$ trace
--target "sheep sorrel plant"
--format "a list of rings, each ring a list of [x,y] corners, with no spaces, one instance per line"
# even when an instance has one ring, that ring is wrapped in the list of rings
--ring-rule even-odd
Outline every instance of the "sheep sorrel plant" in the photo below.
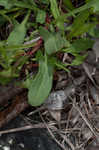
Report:
[[[56,0],[20,0],[0,0],[0,84],[7,84],[13,80],[20,79],[21,77],[22,81],[19,84],[20,87],[28,88],[28,102],[33,106],[38,106],[42,104],[46,99],[51,91],[53,79],[53,75],[55,70],[62,69],[68,72],[70,66],[80,65],[84,60],[87,55],[87,50],[93,46],[94,42],[91,37],[99,37],[99,30],[95,27],[98,23],[99,0],[85,0],[82,5],[76,5],[70,0],[62,0],[64,1]],[[72,62],[68,63],[62,61],[62,56],[66,53],[73,56]],[[26,78],[22,79],[22,75]]]

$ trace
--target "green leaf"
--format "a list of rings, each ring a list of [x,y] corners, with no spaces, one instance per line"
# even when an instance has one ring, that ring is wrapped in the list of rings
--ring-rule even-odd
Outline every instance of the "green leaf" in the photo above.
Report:
[[[70,72],[69,69],[65,68],[68,67],[66,66],[70,64],[64,64],[59,61],[58,60],[55,64],[58,69],[61,69],[67,72]]]
[[[14,4],[15,0],[11,1],[13,0],[0,0],[0,6],[4,6],[6,10],[7,9],[10,9]]]
[[[87,55],[88,54],[86,54],[82,56],[80,55],[76,55],[76,56],[72,63],[71,62],[71,66],[78,65],[82,64],[84,61]]]
[[[36,21],[37,22],[43,24],[45,21],[46,15],[45,11],[41,10],[39,10],[37,14]]]
[[[57,67],[57,69],[62,69],[67,72],[69,72],[69,69],[65,68],[70,64],[65,63],[65,64],[60,61],[55,57],[49,57],[49,60],[48,60],[50,64],[54,66],[55,67]]]
[[[65,39],[63,39],[59,33],[55,33],[57,34],[50,36],[52,37],[48,37],[50,38],[44,43],[45,49],[48,55],[52,55],[50,54],[57,52],[62,49],[65,45]]]
[[[21,83],[23,84],[21,84],[23,88],[27,88],[27,90],[30,86],[33,79],[29,78],[28,78],[23,82]]]
[[[34,80],[31,81],[31,85],[29,89],[28,96],[28,100],[29,104],[31,104],[33,106],[38,106],[42,104],[46,99],[47,98],[52,87],[53,73],[53,67],[49,65],[48,64],[46,61],[40,60],[39,65],[39,71],[37,75]]]
[[[99,28],[94,27],[92,28],[88,31],[89,35],[93,36],[91,37],[99,38]]]
[[[14,78],[10,77],[6,77],[0,76],[0,84],[5,85],[6,85],[10,82],[12,82],[10,81]]]
[[[94,0],[93,7],[94,8],[94,12],[98,12],[99,10],[99,0]]]
[[[50,55],[54,53],[59,51],[60,50],[65,46],[66,46],[67,42],[65,39],[65,38],[62,37],[60,33],[52,33],[43,28],[40,28],[40,33],[44,40],[44,44],[45,50],[46,51],[48,55]]]
[[[9,70],[4,70],[0,72],[0,82],[1,84],[5,84],[9,83],[12,79],[18,77],[18,74],[12,73],[12,68],[7,69]]]
[[[62,19],[59,20],[60,14],[58,7],[58,3],[57,0],[50,0],[51,8],[51,10],[52,14],[56,21],[56,24],[59,29],[64,31],[64,20]]]
[[[87,23],[83,24],[83,25],[79,27],[77,31],[71,33],[70,37],[75,37],[80,36],[92,29],[95,25],[94,23]]]
[[[50,0],[51,8],[51,10],[53,17],[57,20],[60,15],[59,8],[58,10],[58,5],[56,4],[58,4],[57,0]]]
[[[81,52],[93,47],[94,41],[87,38],[83,38],[75,40],[71,45],[70,43],[70,45],[67,49],[63,49],[63,52],[70,53],[75,56],[79,56],[77,55],[81,53],[79,52]]]
[[[60,17],[59,19],[62,19],[62,17],[65,21],[66,17],[73,16],[76,14],[81,12],[84,11],[88,10],[90,8],[94,8],[95,11],[98,10],[99,6],[98,8],[99,2],[98,0],[90,0],[90,2],[89,0],[87,4],[86,2],[86,4],[82,6],[72,10],[72,11],[61,16]]]
[[[4,17],[0,15],[0,28],[4,25],[7,20],[6,21]]]
[[[52,34],[47,30],[45,28],[41,27],[40,26],[39,31],[40,35],[43,37],[44,41],[47,41],[49,38],[49,36],[50,38]]]
[[[17,24],[14,29],[10,34],[7,40],[9,46],[10,45],[18,45],[23,43],[26,33],[27,27],[26,29],[26,24],[29,16],[30,14],[30,12],[29,12],[21,24]]]
[[[72,47],[76,50],[74,51],[80,52],[84,50],[86,50],[90,48],[92,48],[92,47],[94,43],[94,41],[87,38],[83,38],[75,40],[72,44]]]
[[[27,8],[36,12],[38,9],[36,6],[35,2],[33,1],[30,2],[30,0],[28,1],[16,1],[14,4],[14,6],[22,8]]]
[[[0,76],[9,78],[10,77],[18,77],[18,75],[16,74],[12,74],[12,68],[7,69],[9,70],[5,70],[0,72]]]
[[[88,19],[89,15],[89,11],[87,10],[85,11],[84,11],[79,14],[78,14],[73,23],[71,26],[71,31],[69,35],[70,38],[73,38],[71,37],[76,36],[82,34],[84,32],[85,32],[83,25],[84,26],[85,25],[85,21]]]
[[[48,5],[49,4],[49,0],[40,0],[41,2],[42,3]]]
[[[71,0],[63,0],[63,2],[68,9],[73,10],[74,8],[72,4]]]

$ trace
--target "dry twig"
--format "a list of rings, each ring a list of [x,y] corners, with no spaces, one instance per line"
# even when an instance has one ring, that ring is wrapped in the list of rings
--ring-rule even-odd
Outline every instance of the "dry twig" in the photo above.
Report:
[[[98,136],[95,131],[93,127],[89,121],[86,117],[82,112],[80,108],[79,109],[78,105],[73,103],[74,108],[78,111],[80,115],[85,122],[86,124],[94,135],[96,138]]]
[[[65,150],[67,149],[63,146],[65,145],[63,145],[57,140],[52,132],[46,123],[41,114],[40,115],[40,116],[46,127],[51,136],[58,145],[64,150]]]

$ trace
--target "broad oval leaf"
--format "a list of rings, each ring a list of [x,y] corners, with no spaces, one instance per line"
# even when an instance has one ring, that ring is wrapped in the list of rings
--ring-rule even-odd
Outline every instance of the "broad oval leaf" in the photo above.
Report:
[[[67,45],[67,42],[65,38],[61,36],[62,35],[58,32],[59,33],[54,33],[54,34],[45,29],[41,27],[39,30],[40,31],[40,35],[42,36],[44,40],[44,44],[45,50],[46,51],[48,55],[50,55],[57,52]]]
[[[37,75],[34,80],[31,81],[31,85],[29,89],[28,96],[28,101],[30,105],[34,106],[38,106],[42,104],[46,99],[47,98],[52,87],[53,75],[53,67],[47,64],[48,63],[42,60],[40,60],[39,65],[40,65],[39,67],[39,71]]]
[[[44,43],[45,49],[47,53],[47,54],[51,55],[50,54],[57,52],[63,48],[66,44],[65,42],[66,42],[64,38],[58,33],[55,33],[57,34],[50,36],[52,37],[48,37],[50,38]]]

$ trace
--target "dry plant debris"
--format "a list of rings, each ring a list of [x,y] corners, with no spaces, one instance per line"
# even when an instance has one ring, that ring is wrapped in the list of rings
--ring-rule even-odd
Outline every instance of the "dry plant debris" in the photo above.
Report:
[[[29,108],[29,113],[24,115],[24,119],[27,123],[22,127],[0,131],[0,135],[16,132],[28,130],[35,128],[46,128],[53,139],[63,150],[99,150],[99,27],[98,23],[99,19],[98,10],[99,1],[97,0],[91,1],[83,0],[79,1],[75,0],[69,1],[71,0],[56,0],[36,1],[28,0],[28,2],[15,0],[15,4],[8,0],[4,0],[6,2],[0,1],[0,8],[5,11],[0,11],[0,16],[4,22],[0,22],[0,88],[0,127],[3,127],[7,123],[17,116],[23,111]],[[33,116],[40,116],[41,121],[35,120],[39,123],[34,123]],[[33,107],[31,112],[31,108],[28,103],[28,102],[33,106],[42,105],[38,108]],[[3,30],[2,23],[6,26]],[[4,54],[4,50],[8,51]],[[30,8],[32,4],[33,9]],[[5,86],[1,84],[7,84]],[[20,35],[22,29],[22,34]]]
[[[98,89],[98,85],[96,79],[95,82],[93,76],[90,78],[89,74],[85,70],[83,65],[81,65],[79,69],[77,67],[67,78],[61,77],[65,75],[61,73],[61,71],[58,72],[60,78],[64,80],[67,80],[65,85],[61,89],[61,85],[58,90],[54,90],[49,97],[48,102],[46,101],[42,106],[37,108],[33,111],[28,114],[30,115],[27,115],[26,119],[28,123],[31,122],[27,125],[22,127],[5,131],[0,131],[0,134],[7,134],[7,133],[23,131],[28,130],[34,128],[47,128],[49,133],[52,137],[62,149],[67,150],[71,149],[72,150],[77,150],[79,149],[84,150],[89,150],[93,147],[95,149],[97,149],[99,144],[99,108],[99,101],[98,97],[99,97]],[[31,118],[33,118],[32,116],[38,115],[38,111],[42,120],[42,121],[37,124],[33,124]],[[57,98],[59,102],[61,100],[61,104],[58,103],[58,108],[57,105]],[[61,92],[65,92],[65,99]],[[20,97],[16,97],[19,101],[20,101]],[[50,97],[53,101],[49,102]],[[86,62],[88,62],[88,58],[87,56]],[[96,70],[97,73],[99,70],[97,69]],[[56,86],[56,88],[58,84],[57,82]],[[59,94],[57,97],[57,93]],[[61,82],[59,81],[61,80],[57,81],[58,82]]]

